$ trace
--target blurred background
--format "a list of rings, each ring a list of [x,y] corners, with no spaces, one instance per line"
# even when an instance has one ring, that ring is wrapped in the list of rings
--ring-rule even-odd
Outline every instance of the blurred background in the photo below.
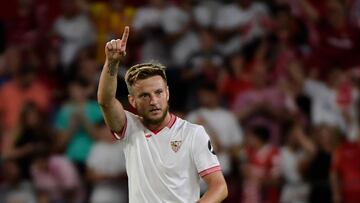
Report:
[[[104,47],[106,42],[115,38],[120,38],[125,25],[130,25],[130,34],[127,48],[127,57],[119,72],[119,78],[123,78],[127,68],[136,63],[151,61],[157,61],[167,66],[168,81],[171,93],[170,108],[179,117],[204,125],[212,140],[228,184],[229,194],[226,203],[265,203],[280,202],[284,203],[329,202],[360,203],[360,143],[359,122],[360,48],[360,0],[145,0],[13,0],[2,4],[0,8],[0,203],[66,203],[70,202],[113,203],[127,202],[127,180],[122,150],[105,126],[96,98],[97,85],[104,60]],[[132,111],[127,102],[127,90],[124,81],[119,79],[117,95],[127,109]]]

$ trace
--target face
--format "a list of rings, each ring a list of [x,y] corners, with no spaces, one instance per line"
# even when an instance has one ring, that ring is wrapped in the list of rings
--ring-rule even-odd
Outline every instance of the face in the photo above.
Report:
[[[161,76],[154,76],[143,80],[139,80],[135,82],[135,83],[132,87],[132,92],[129,96],[129,102],[133,107],[137,109],[138,113],[143,119],[144,123],[152,125],[157,125],[162,123],[166,116],[168,111],[168,107],[169,93],[168,87],[165,82]]]
[[[69,88],[69,91],[71,99],[77,102],[81,102],[87,99],[87,92],[89,92],[85,89],[87,88],[85,88],[77,84],[71,84]]]
[[[216,107],[218,106],[218,98],[216,93],[211,91],[205,90],[199,90],[198,94],[198,98],[202,106],[209,108]]]

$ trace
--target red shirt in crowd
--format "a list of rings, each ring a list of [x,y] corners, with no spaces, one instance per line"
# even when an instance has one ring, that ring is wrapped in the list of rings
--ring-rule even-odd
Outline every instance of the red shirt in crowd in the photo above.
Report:
[[[334,159],[333,161],[332,170],[337,173],[340,179],[340,188],[342,189],[341,193],[343,202],[350,203],[360,203],[360,158],[359,160],[360,154],[360,143],[352,143],[346,142],[338,147],[335,153]]]

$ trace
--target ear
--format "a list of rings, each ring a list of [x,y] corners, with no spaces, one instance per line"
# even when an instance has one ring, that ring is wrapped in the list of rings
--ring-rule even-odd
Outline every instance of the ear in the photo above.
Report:
[[[131,106],[136,109],[136,104],[135,97],[133,95],[129,94],[128,96],[128,100]]]

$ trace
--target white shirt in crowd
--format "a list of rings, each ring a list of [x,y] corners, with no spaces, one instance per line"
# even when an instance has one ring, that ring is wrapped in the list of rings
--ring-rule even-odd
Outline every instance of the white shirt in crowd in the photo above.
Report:
[[[221,108],[211,109],[204,108],[200,108],[200,109],[190,112],[186,118],[188,121],[196,123],[200,119],[204,119],[207,124],[215,134],[220,143],[223,148],[229,148],[241,144],[243,139],[243,133],[241,128],[237,121],[235,115],[227,110]],[[230,158],[228,154],[224,153],[217,153],[224,173],[230,172],[231,167]]]
[[[87,160],[87,167],[103,175],[112,176],[117,176],[126,173],[125,159],[124,154],[122,149],[119,145],[119,143],[109,143],[98,141],[100,142],[96,142],[91,151]],[[127,194],[126,185],[120,183],[116,180],[114,181],[108,181],[94,185],[94,188],[91,195],[90,200],[91,203],[110,203],[114,202],[121,203],[127,201]]]
[[[144,126],[138,116],[126,111],[126,124],[121,135],[114,133],[115,137],[121,140],[123,147],[126,160],[126,167],[129,180],[129,203],[148,202],[196,202],[200,197],[200,188],[199,186],[200,178],[217,171],[221,170],[218,160],[213,151],[210,140],[203,127],[190,123],[171,114],[171,119],[167,126],[156,132],[151,131]]]
[[[346,132],[346,136],[348,136],[348,139],[351,140],[355,139],[357,135],[357,131],[355,130],[356,126],[350,126],[345,120],[342,111],[342,107],[340,107],[337,101],[337,91],[328,87],[326,84],[319,81],[308,79],[310,80],[305,81],[304,88],[304,92],[311,98],[312,102],[311,110],[312,122],[314,125],[323,124],[327,124],[333,126],[339,127],[343,132]],[[346,109],[350,114],[350,115],[355,122],[353,123],[357,123],[356,103],[358,96],[357,90],[354,87],[351,93],[353,98],[350,104]]]
[[[242,36],[238,35],[234,36],[222,45],[223,54],[229,54],[233,52],[238,50],[245,42],[250,40],[256,37],[262,36],[265,32],[264,28],[261,26],[261,22],[262,18],[267,17],[269,12],[267,8],[264,4],[260,3],[254,2],[246,9],[242,8],[235,3],[225,5],[218,10],[216,18],[214,23],[215,28],[220,30],[224,29],[228,29],[230,30],[235,29],[239,29],[239,32],[241,27],[248,27],[248,32]]]
[[[295,151],[297,152],[291,150],[287,147],[283,147],[280,152],[280,172],[285,181],[281,193],[281,202],[286,203],[304,203],[308,202],[309,189],[310,189],[308,184],[304,182],[299,171],[299,162],[304,158],[305,154],[303,151]]]
[[[62,64],[66,67],[71,64],[79,50],[89,45],[95,41],[96,37],[95,30],[91,22],[87,16],[80,14],[70,19],[64,18],[66,17],[61,17],[57,19],[54,25],[54,32],[60,36],[63,41],[61,45],[60,53],[60,57]]]
[[[173,5],[169,5],[162,9],[157,8],[153,7],[144,7],[139,9],[135,16],[133,24],[134,30],[139,31],[146,27],[161,27],[165,33],[169,35],[173,34],[180,33],[187,27],[190,21],[190,14],[186,11],[178,7]],[[173,63],[171,65],[175,65],[179,66],[184,65],[188,56],[193,52],[199,48],[199,41],[196,35],[192,32],[188,31],[178,38],[170,48],[169,53],[165,46],[154,45],[151,41],[156,39],[148,39],[147,43],[143,46],[142,51],[142,57],[141,61],[147,61],[152,58],[160,58],[154,56],[154,54],[160,54],[158,53],[154,53],[153,50],[159,50],[156,52],[164,53],[168,52],[172,60],[168,60],[161,58],[161,62],[166,62]]]

